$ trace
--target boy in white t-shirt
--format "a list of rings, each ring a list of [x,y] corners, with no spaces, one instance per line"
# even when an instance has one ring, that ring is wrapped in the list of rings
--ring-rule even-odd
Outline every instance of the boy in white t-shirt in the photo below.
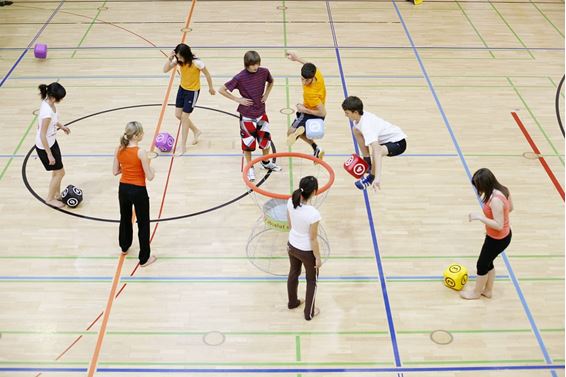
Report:
[[[396,156],[402,154],[406,149],[406,136],[400,128],[380,118],[374,114],[363,110],[363,103],[358,97],[350,96],[343,101],[342,106],[346,116],[353,122],[354,126],[353,131],[364,159],[370,166],[370,173],[356,182],[355,185],[358,189],[363,190],[370,186],[380,189],[381,180],[382,162],[383,156]]]

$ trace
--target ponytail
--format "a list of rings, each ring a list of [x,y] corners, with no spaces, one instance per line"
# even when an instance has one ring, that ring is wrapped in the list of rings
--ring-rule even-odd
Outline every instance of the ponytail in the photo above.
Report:
[[[318,188],[318,183],[317,179],[313,176],[308,176],[303,178],[302,178],[299,185],[299,189],[295,190],[292,195],[292,202],[295,209],[299,206],[301,206],[301,198],[305,201],[311,198],[311,196],[317,192]]]
[[[42,99],[46,99],[47,97],[48,86],[44,84],[40,84],[38,87],[38,88],[40,91],[40,95]]]
[[[123,150],[123,149],[128,147],[130,142],[133,137],[143,133],[143,128],[140,122],[136,121],[132,121],[127,123],[125,130],[123,134],[120,139],[119,151]]]
[[[54,82],[48,85],[41,84],[37,87],[40,91],[40,95],[43,100],[49,97],[53,97],[56,103],[63,99],[66,95],[66,91],[64,87],[60,84],[56,82]]]

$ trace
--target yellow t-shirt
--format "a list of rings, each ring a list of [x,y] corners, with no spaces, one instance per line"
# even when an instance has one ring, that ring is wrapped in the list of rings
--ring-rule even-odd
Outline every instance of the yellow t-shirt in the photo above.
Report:
[[[324,79],[319,69],[317,68],[315,73],[314,80],[311,84],[307,85],[303,85],[303,92],[304,106],[309,109],[315,110],[317,106],[321,104],[325,105],[326,95],[326,91]]]
[[[205,67],[204,63],[200,60],[194,59],[189,67],[187,64],[178,66],[181,73],[181,82],[180,84],[183,89],[192,91],[196,91],[200,90],[200,74],[201,70]]]

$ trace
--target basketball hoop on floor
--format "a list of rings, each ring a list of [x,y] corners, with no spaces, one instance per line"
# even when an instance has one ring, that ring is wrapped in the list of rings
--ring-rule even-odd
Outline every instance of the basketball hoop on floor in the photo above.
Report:
[[[329,164],[311,155],[293,152],[281,152],[258,157],[254,159],[243,168],[242,175],[246,186],[252,190],[251,196],[261,210],[262,214],[257,220],[250,234],[246,248],[246,254],[251,263],[263,272],[278,276],[287,276],[289,268],[287,250],[287,243],[288,235],[287,202],[293,191],[297,189],[300,178],[311,175],[317,178],[319,185],[316,197],[311,200],[311,204],[317,208],[321,206],[335,178],[335,173]],[[252,182],[248,176],[249,169],[260,170],[254,167],[260,165],[262,161],[270,161],[272,158],[283,170],[278,172],[268,170],[263,177],[258,176],[256,181]],[[330,245],[323,225],[319,223],[319,232],[318,236],[321,256],[323,264],[330,254]]]

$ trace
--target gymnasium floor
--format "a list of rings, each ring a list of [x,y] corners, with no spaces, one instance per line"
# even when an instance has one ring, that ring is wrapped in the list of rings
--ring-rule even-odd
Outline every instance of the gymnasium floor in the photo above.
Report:
[[[564,138],[559,127],[555,99],[563,114],[565,91],[558,89],[564,74],[564,4],[563,0],[429,1],[417,6],[405,1],[18,1],[0,9],[0,214],[0,374],[7,376],[392,376],[445,377],[499,376],[512,377],[564,376]],[[172,108],[179,78],[162,72],[166,54],[183,39],[207,65],[217,89],[243,68],[243,53],[257,49],[276,82],[267,104],[274,144],[286,152],[285,131],[293,119],[286,111],[301,100],[300,65],[284,58],[288,49],[315,63],[326,77],[328,113],[323,147],[337,178],[320,208],[331,251],[320,272],[316,303],[322,314],[307,323],[299,311],[286,310],[286,277],[258,269],[245,255],[249,236],[261,212],[248,193],[241,176],[241,155],[235,103],[207,93],[206,80],[192,120],[204,131],[201,142],[180,159],[163,154],[153,161],[158,176],[148,185],[152,210],[152,224],[152,251],[159,259],[147,269],[138,269],[136,242],[127,258],[119,256],[117,178],[111,175],[112,153],[127,121],[141,120],[146,132],[145,147],[157,131],[179,132]],[[473,281],[476,259],[483,240],[483,226],[467,221],[467,213],[481,210],[469,178],[479,167],[489,167],[514,196],[515,210],[511,215],[514,241],[498,261],[494,298],[467,302],[442,284],[442,272],[451,262],[467,266]],[[359,95],[368,110],[401,127],[408,136],[405,155],[384,160],[381,192],[359,192],[341,165],[355,149],[349,125],[339,105],[347,95]],[[55,81],[64,85],[68,96],[57,106],[62,123],[71,123],[72,135],[58,135],[66,171],[63,186],[73,184],[85,190],[85,201],[77,208],[58,211],[41,203],[50,179],[33,151],[39,103],[37,85]],[[285,238],[280,235],[271,241],[270,262],[285,269]],[[48,44],[47,60],[34,59],[34,44]],[[284,172],[269,177],[295,186],[287,164]],[[298,142],[293,152],[311,152]]]

